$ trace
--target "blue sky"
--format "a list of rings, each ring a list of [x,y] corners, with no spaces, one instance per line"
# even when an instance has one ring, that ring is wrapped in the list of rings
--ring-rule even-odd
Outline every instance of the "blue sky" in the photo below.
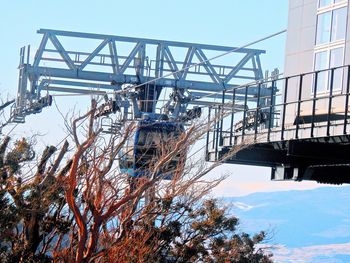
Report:
[[[2,1],[0,21],[1,45],[0,55],[3,62],[0,66],[1,78],[1,89],[5,89],[12,93],[17,77],[18,52],[20,47],[27,44],[31,44],[33,48],[38,46],[41,37],[35,33],[40,28],[48,28],[66,30],[161,39],[203,43],[232,46],[239,46],[280,30],[286,28],[287,18],[287,0],[247,0],[243,1],[237,0],[202,1],[194,0],[160,1],[162,0],[136,1],[100,1],[82,0],[70,1],[63,0],[57,1],[28,0],[30,1]],[[265,44],[274,47],[269,54],[263,58],[263,62],[267,69],[283,65],[284,37],[280,37],[256,47],[263,49]]]
[[[83,0],[70,1],[64,0],[56,1],[29,0],[25,1],[2,1],[0,20],[0,59],[0,91],[2,98],[14,97],[16,92],[18,74],[17,69],[19,58],[19,48],[30,43],[33,51],[37,48],[40,40],[40,35],[36,34],[36,29],[45,28],[138,37],[202,43],[231,46],[240,46],[287,28],[288,6],[288,0],[219,0],[215,1],[201,0],[184,0],[164,1],[156,0],[140,1],[101,1]],[[214,172],[224,173],[229,172],[232,176],[215,190],[215,194],[229,196],[242,195],[258,191],[270,191],[296,189],[305,189],[317,186],[313,183],[281,183],[269,181],[270,169],[262,168],[225,165]],[[62,138],[63,122],[53,125],[48,125],[48,119],[55,120],[61,119],[55,108],[52,107],[45,113],[27,118],[28,126],[16,128],[15,135],[25,131],[26,134],[35,133],[40,126],[40,133],[46,135],[45,139],[39,139],[46,143],[47,137],[53,139]],[[283,72],[285,34],[258,44],[252,47],[267,50],[267,54],[262,57],[263,68],[270,71],[277,67]],[[69,110],[64,105],[84,104],[84,101],[61,99],[58,104],[62,110]]]

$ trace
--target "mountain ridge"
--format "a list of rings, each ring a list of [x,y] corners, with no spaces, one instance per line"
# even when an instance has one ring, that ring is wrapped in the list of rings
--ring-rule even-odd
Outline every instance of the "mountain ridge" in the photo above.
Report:
[[[279,248],[274,251],[276,262],[311,262],[350,262],[350,251],[345,251],[344,249],[350,241],[350,186],[335,187],[331,186],[307,190],[295,190],[275,192],[261,192],[239,197],[224,197],[220,198],[229,209],[230,214],[237,216],[240,221],[240,231],[252,234],[256,233],[262,230],[268,231],[273,238],[268,242],[274,245],[278,245]],[[301,261],[297,260],[299,257],[305,257]]]
[[[226,205],[230,208],[229,211],[240,219],[242,229],[251,233],[272,228],[277,229],[276,242],[291,247],[318,245],[323,245],[331,243],[342,243],[350,241],[350,204],[350,186],[342,187],[323,187],[310,190],[296,190],[276,192],[253,193],[242,197],[225,197],[221,198]],[[348,230],[346,235],[342,230]],[[297,238],[299,234],[304,238]]]

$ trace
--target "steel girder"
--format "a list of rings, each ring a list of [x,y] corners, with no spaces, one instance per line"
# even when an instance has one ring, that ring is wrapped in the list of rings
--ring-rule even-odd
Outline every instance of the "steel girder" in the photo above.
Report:
[[[98,89],[97,93],[110,90],[120,90],[123,84],[138,85],[152,81],[153,86],[187,90],[203,94],[210,92],[220,92],[233,88],[241,83],[263,79],[260,57],[265,51],[256,49],[240,48],[148,39],[85,33],[53,30],[47,29],[39,29],[38,33],[43,35],[32,65],[29,60],[29,50],[21,49],[19,86],[15,110],[15,115],[19,116],[31,112],[30,105],[41,98],[40,90],[74,93],[93,93],[92,90]],[[226,63],[215,63],[209,60],[209,54],[231,52],[239,57],[236,61],[230,60]],[[83,40],[95,41],[90,52],[81,51],[80,47]],[[191,101],[191,104],[196,104],[196,101]],[[67,42],[76,46],[69,46]],[[157,100],[157,97],[151,99]]]

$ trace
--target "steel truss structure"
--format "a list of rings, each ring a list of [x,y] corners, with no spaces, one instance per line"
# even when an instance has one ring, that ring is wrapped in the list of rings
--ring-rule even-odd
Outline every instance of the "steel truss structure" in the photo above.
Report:
[[[215,99],[232,95],[232,89],[241,84],[262,79],[263,75],[259,56],[266,51],[256,49],[240,48],[138,38],[43,29],[36,31],[43,36],[35,56],[34,61],[30,64],[30,46],[21,48],[20,55],[18,95],[12,111],[12,122],[24,122],[26,115],[39,112],[50,103],[48,95],[54,92],[73,94],[103,94],[116,92],[114,99],[119,108],[123,108],[126,114],[130,105],[133,110],[133,118],[140,118],[142,113],[157,114],[159,98],[161,93],[170,89],[170,95],[163,104],[163,113],[168,114],[170,118],[175,119],[186,113],[188,104],[201,105],[208,105]],[[230,53],[225,62],[215,63],[209,59],[209,55],[217,55],[225,52]],[[90,41],[86,46],[90,47],[90,51],[81,51],[85,47],[84,41]],[[249,89],[252,96],[257,95],[258,89]],[[258,92],[269,93],[268,89],[264,87]],[[234,55],[236,59],[229,59],[229,55]],[[216,91],[218,95],[212,96]]]

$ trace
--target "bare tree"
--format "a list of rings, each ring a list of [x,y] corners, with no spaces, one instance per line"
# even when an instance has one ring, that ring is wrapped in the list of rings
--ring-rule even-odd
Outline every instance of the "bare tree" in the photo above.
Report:
[[[221,255],[231,256],[234,249],[240,249],[239,245],[251,248],[236,253],[243,259],[254,256],[258,259],[269,260],[269,256],[264,255],[264,251],[254,249],[264,238],[264,232],[252,239],[246,235],[242,236],[235,234],[238,218],[226,216],[225,209],[218,207],[215,201],[202,201],[207,193],[224,179],[223,175],[209,182],[203,178],[209,171],[216,167],[219,163],[209,165],[198,159],[190,158],[189,149],[204,135],[211,124],[198,122],[189,127],[186,131],[159,140],[156,145],[144,145],[144,147],[155,147],[150,158],[142,158],[142,164],[138,166],[144,176],[134,176],[121,172],[118,163],[122,157],[120,153],[128,141],[133,138],[137,125],[133,122],[126,124],[122,132],[104,136],[99,125],[97,102],[92,101],[91,110],[72,121],[71,130],[73,146],[69,152],[67,140],[58,154],[54,154],[57,148],[48,147],[43,154],[33,181],[22,186],[13,186],[16,192],[11,195],[16,208],[25,211],[25,221],[24,248],[14,258],[18,261],[24,261],[25,257],[34,259],[51,256],[57,261],[68,262],[184,262],[200,260],[213,261]],[[20,215],[11,230],[13,234],[22,221]],[[26,208],[18,202],[18,195],[27,199]],[[17,245],[13,240],[2,247]],[[1,167],[6,170],[7,157]],[[17,179],[22,177],[17,171]],[[47,167],[49,160],[52,164]],[[25,198],[33,195],[32,199]]]

